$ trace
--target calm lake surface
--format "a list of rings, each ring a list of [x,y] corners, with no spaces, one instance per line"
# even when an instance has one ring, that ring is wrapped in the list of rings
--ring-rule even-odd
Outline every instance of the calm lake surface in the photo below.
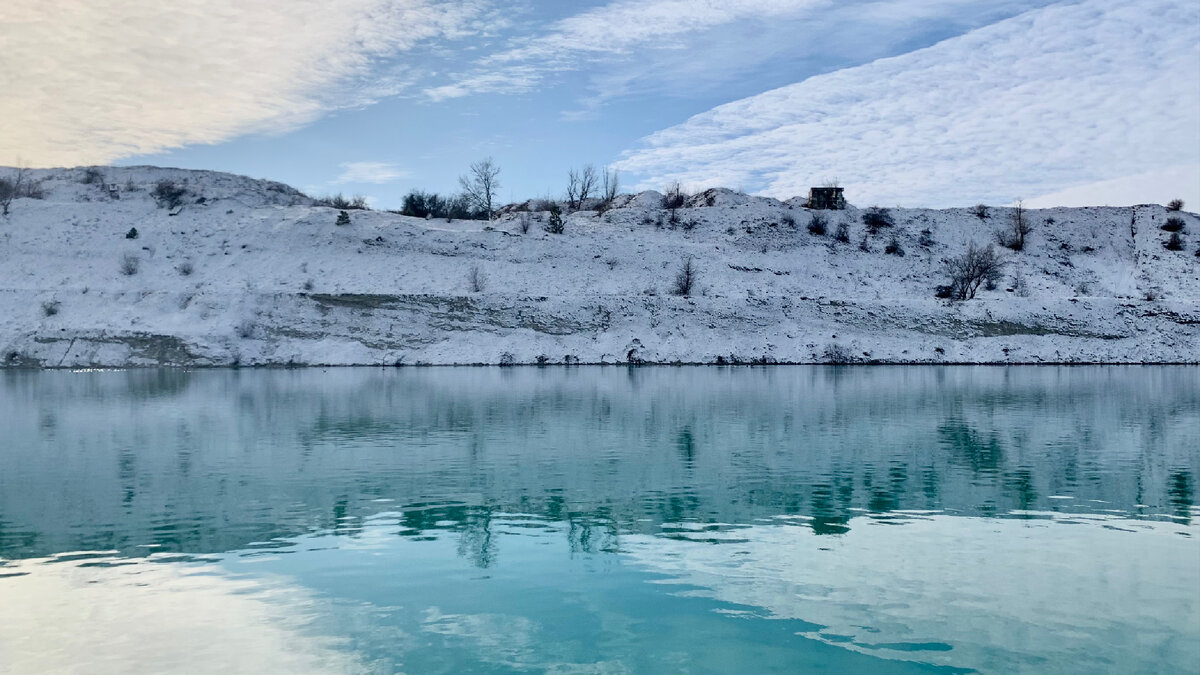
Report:
[[[1200,369],[1187,367],[937,367],[614,368],[0,372],[0,672],[287,672],[589,672],[1196,672],[1200,659]]]

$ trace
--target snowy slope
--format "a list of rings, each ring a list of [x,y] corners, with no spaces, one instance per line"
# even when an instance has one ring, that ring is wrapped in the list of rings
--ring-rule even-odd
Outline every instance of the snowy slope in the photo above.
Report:
[[[0,223],[0,365],[45,367],[168,365],[350,364],[827,362],[831,360],[900,363],[1027,362],[1200,362],[1200,217],[1186,212],[1185,251],[1167,251],[1161,225],[1169,215],[1161,205],[1028,211],[1036,226],[1023,252],[1003,251],[1007,262],[1003,281],[972,301],[953,303],[933,297],[948,258],[962,254],[969,242],[992,243],[1010,210],[996,207],[985,220],[966,210],[891,209],[897,226],[867,237],[857,208],[832,213],[825,237],[807,232],[812,213],[799,204],[717,190],[692,197],[673,226],[654,193],[622,197],[612,211],[569,214],[562,236],[542,230],[547,214],[509,211],[493,222],[414,219],[384,212],[353,211],[351,225],[335,226],[337,213],[280,184],[218,173],[147,167],[103,168],[105,182],[118,184],[116,199],[100,184],[83,184],[84,169],[34,171],[47,192],[44,200],[18,199]],[[177,216],[157,205],[149,192],[163,176],[186,184],[190,192]],[[681,265],[690,256],[699,276],[690,298],[669,293]],[[839,222],[849,223],[850,244],[832,239]],[[884,253],[893,234],[906,255]],[[470,277],[477,268],[483,289],[472,291]]]

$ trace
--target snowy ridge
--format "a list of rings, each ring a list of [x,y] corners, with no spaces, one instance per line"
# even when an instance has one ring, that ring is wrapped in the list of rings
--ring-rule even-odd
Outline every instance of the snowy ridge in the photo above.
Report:
[[[544,232],[548,214],[507,208],[495,222],[428,220],[375,211],[351,211],[351,225],[335,226],[338,214],[284,185],[220,173],[148,167],[101,168],[102,181],[88,184],[84,168],[29,172],[44,183],[45,200],[17,199],[0,223],[0,367],[598,363],[1200,363],[1200,217],[1155,205],[1027,211],[1035,227],[1021,253],[1004,250],[1005,272],[996,287],[965,303],[936,299],[935,287],[948,282],[944,263],[974,244],[994,242],[1011,209],[995,208],[983,219],[968,209],[891,209],[895,225],[870,235],[857,208],[831,213],[824,236],[807,230],[814,213],[799,204],[715,189],[689,198],[674,224],[655,193],[622,196],[609,211],[566,214],[564,235]],[[181,209],[163,208],[149,194],[162,177],[188,188]],[[691,297],[671,295],[675,277],[688,257],[698,273]],[[1184,251],[1165,250],[1168,233],[1159,229],[1171,215],[1184,219]],[[840,222],[849,225],[849,243],[833,239]],[[904,256],[885,253],[894,236]]]

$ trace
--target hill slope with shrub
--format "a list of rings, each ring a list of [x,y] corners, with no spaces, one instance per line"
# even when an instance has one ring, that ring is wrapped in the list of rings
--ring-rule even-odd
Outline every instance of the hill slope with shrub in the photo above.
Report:
[[[282,184],[219,173],[148,167],[32,170],[41,198],[18,197],[0,223],[0,367],[614,363],[1161,363],[1200,362],[1200,217],[1156,205],[1023,211],[1027,228],[1020,251],[998,245],[1012,242],[1013,208],[807,210],[800,198],[784,201],[712,189],[668,210],[656,192],[619,196],[604,209],[562,213],[560,229],[546,203],[533,202],[501,208],[495,221],[414,218],[387,212],[333,208]],[[997,266],[979,279],[973,299],[956,300],[951,269],[972,246],[983,252],[992,244]]]

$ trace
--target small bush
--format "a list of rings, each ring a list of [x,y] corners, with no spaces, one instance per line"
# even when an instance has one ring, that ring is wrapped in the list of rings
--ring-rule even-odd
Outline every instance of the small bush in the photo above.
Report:
[[[1168,211],[1181,211],[1184,206],[1184,200],[1176,198],[1172,200],[1168,203],[1166,207]]]
[[[57,315],[60,311],[61,303],[58,301],[46,301],[41,304],[41,306],[44,316],[49,317]]]
[[[140,259],[136,254],[127,253],[122,258],[120,266],[120,272],[126,276],[132,276],[138,273],[140,265]]]
[[[1185,228],[1185,222],[1182,218],[1173,216],[1168,218],[1165,223],[1161,227],[1161,229],[1168,232],[1182,232]]]
[[[515,365],[515,359],[514,355],[510,352],[504,352],[500,355],[498,365],[502,367],[511,367]]]
[[[351,224],[351,220],[349,215],[347,211],[344,210],[340,211],[335,223],[338,226],[345,226]]]
[[[931,229],[927,228],[922,230],[918,241],[919,245],[925,248],[929,248],[935,243],[933,237]]]
[[[1164,245],[1167,250],[1175,251],[1179,251],[1183,250],[1183,241],[1179,232],[1174,232]]]
[[[136,227],[131,227],[125,235],[125,238],[131,240],[139,238],[139,233]]]
[[[697,275],[697,271],[691,257],[687,257],[684,261],[682,266],[674,281],[671,291],[672,294],[683,297],[689,297],[694,290]]]
[[[899,257],[904,257],[905,253],[900,244],[897,237],[893,236],[885,248],[885,253],[898,256]]]
[[[192,262],[188,261],[184,261],[184,262],[177,266],[177,272],[182,276],[186,277],[192,275],[194,271],[194,267]]]
[[[85,170],[83,176],[80,181],[80,183],[90,185],[100,183],[104,183],[104,174],[98,167],[90,167]]]
[[[894,226],[894,219],[891,214],[889,209],[878,207],[870,207],[862,216],[862,221],[873,233],[881,228]]]
[[[790,229],[795,229],[796,225],[794,217],[790,214],[784,214],[781,218],[781,223]]]
[[[870,243],[869,245],[868,233],[864,232],[859,244],[859,250],[865,253],[871,253]]]
[[[484,291],[486,286],[486,276],[480,270],[478,266],[473,266],[468,274],[467,282],[470,292],[475,293],[479,293]]]
[[[990,217],[989,210],[987,206],[981,203],[972,208],[972,212],[977,218],[981,219],[986,219]]]
[[[824,214],[818,213],[814,213],[810,222],[807,228],[810,233],[816,236],[824,236],[828,225],[828,219]]]
[[[840,365],[848,364],[854,362],[855,358],[849,349],[837,343],[831,343],[824,349],[823,360],[825,364]]]
[[[151,194],[160,207],[172,209],[182,204],[188,192],[186,188],[176,184],[173,180],[165,179],[160,179],[156,184]]]
[[[844,243],[849,243],[850,240],[848,223],[842,222],[837,226],[834,238],[838,241]]]
[[[256,330],[256,326],[254,322],[250,320],[243,320],[236,328],[236,332],[239,338],[246,339],[252,338]]]
[[[565,231],[565,225],[563,221],[560,208],[556,204],[551,206],[549,213],[550,213],[548,222],[545,224],[543,229],[548,233],[553,234],[563,234]]]

